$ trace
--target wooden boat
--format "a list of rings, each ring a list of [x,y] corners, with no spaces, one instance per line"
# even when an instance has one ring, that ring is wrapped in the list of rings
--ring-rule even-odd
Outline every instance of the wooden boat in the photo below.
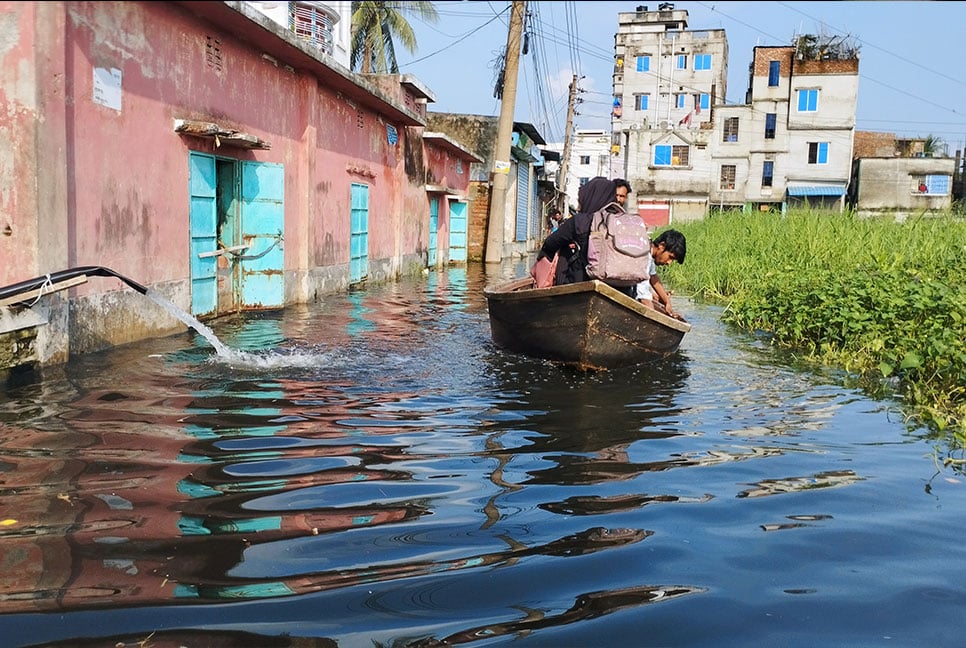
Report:
[[[648,307],[604,283],[596,280],[536,289],[530,276],[483,288],[487,300],[492,339],[500,347],[529,356],[553,360],[585,370],[615,368],[634,365],[675,352],[692,325]]]

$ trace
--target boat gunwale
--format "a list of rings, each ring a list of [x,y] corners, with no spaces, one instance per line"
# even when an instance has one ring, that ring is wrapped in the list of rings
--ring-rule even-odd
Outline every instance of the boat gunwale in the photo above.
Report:
[[[532,277],[523,277],[491,286],[484,287],[484,295],[488,300],[505,301],[519,301],[583,292],[595,292],[600,296],[623,306],[646,318],[667,327],[683,333],[689,332],[692,327],[688,322],[671,317],[645,305],[616,289],[599,280],[593,280],[569,284],[558,285],[545,288],[535,288]]]

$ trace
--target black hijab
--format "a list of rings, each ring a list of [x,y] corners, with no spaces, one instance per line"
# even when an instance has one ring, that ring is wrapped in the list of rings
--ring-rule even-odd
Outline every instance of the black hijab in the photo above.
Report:
[[[587,280],[586,270],[587,260],[587,243],[593,214],[611,202],[616,202],[616,186],[614,182],[598,175],[582,186],[578,192],[578,212],[574,217],[565,219],[557,229],[546,238],[538,256],[552,258],[555,253],[560,253],[557,267],[556,284],[576,283]]]

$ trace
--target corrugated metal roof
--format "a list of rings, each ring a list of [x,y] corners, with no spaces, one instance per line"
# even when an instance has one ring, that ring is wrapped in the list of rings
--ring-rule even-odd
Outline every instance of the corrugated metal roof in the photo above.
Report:
[[[845,188],[840,186],[825,186],[819,185],[817,186],[789,186],[787,190],[788,196],[841,196],[845,194]]]

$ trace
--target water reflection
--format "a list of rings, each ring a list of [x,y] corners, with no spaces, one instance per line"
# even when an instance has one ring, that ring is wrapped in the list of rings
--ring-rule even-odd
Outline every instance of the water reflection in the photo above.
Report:
[[[0,628],[14,645],[112,646],[116,644],[241,646],[330,645],[436,646],[505,640],[560,645],[638,645],[644,635],[655,645],[703,644],[727,635],[775,638],[769,615],[793,597],[808,610],[786,609],[782,619],[864,620],[868,628],[880,612],[839,611],[843,590],[858,601],[884,585],[872,572],[901,573],[910,556],[918,558],[907,591],[951,591],[950,606],[966,601],[956,584],[963,571],[929,563],[937,548],[957,549],[963,522],[943,516],[963,497],[949,479],[930,479],[928,507],[916,500],[935,465],[909,471],[925,454],[883,407],[824,379],[774,361],[766,346],[727,335],[711,310],[686,313],[695,326],[675,355],[642,367],[588,374],[504,352],[490,344],[482,285],[495,278],[461,268],[413,281],[323,298],[316,304],[219,320],[214,327],[227,353],[192,332],[75,359],[64,369],[9,387],[0,406],[0,556],[7,575],[0,584]],[[876,569],[841,570],[842,563],[865,561],[861,549],[876,555]],[[943,610],[933,596],[915,618],[935,620]],[[887,515],[882,498],[903,503]],[[834,546],[836,565],[823,560]]]

